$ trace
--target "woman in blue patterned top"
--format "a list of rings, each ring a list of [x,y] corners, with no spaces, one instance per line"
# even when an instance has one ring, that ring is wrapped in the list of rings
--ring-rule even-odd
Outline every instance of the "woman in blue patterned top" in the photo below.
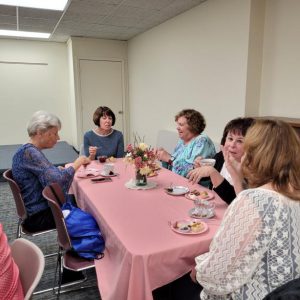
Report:
[[[193,167],[193,163],[196,157],[200,156],[204,158],[212,158],[215,154],[215,148],[213,143],[211,140],[203,131],[206,125],[205,120],[201,113],[192,109],[184,109],[175,116],[175,120],[177,123],[177,130],[180,139],[172,155],[162,148],[157,149],[157,158],[171,166],[173,172],[185,177]]]
[[[84,152],[86,156],[93,160],[97,158],[97,156],[105,156],[109,157],[111,156],[115,157],[120,158],[124,156],[124,145],[123,134],[119,131],[112,128],[114,126],[116,118],[114,112],[109,108],[104,106],[100,106],[95,110],[93,117],[93,122],[98,127],[85,133],[84,138]]]
[[[28,134],[30,139],[28,143],[21,146],[14,155],[12,165],[12,171],[14,179],[19,185],[28,215],[23,225],[29,231],[45,230],[55,228],[55,224],[50,207],[48,205],[47,200],[42,197],[42,190],[48,185],[55,182],[59,183],[66,196],[70,187],[76,170],[83,164],[87,164],[91,161],[87,157],[81,156],[74,161],[73,165],[67,168],[57,167],[50,163],[41,150],[52,148],[59,139],[58,131],[61,129],[61,121],[54,115],[44,111],[37,111],[32,117],[27,128]]]

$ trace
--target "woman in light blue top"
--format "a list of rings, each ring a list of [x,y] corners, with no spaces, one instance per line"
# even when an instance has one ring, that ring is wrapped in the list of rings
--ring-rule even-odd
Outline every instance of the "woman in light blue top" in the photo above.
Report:
[[[160,147],[157,151],[157,155],[158,159],[168,164],[170,169],[174,172],[185,177],[193,167],[193,163],[196,157],[200,156],[204,158],[211,158],[216,154],[213,142],[211,140],[203,131],[206,125],[205,120],[201,113],[192,109],[184,109],[175,116],[175,120],[177,123],[177,130],[180,139],[172,155]]]
[[[84,152],[86,156],[93,160],[97,158],[97,156],[105,156],[109,157],[111,156],[119,158],[124,156],[124,145],[123,134],[119,131],[112,128],[116,121],[115,115],[110,108],[104,106],[100,106],[95,110],[93,117],[93,122],[98,127],[85,133],[84,138]]]

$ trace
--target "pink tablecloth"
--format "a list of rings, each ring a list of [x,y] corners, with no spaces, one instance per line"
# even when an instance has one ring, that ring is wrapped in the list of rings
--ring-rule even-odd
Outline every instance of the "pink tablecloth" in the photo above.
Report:
[[[205,233],[191,236],[183,235],[173,232],[167,222],[188,218],[188,210],[194,206],[193,201],[187,199],[183,196],[172,196],[165,193],[164,188],[171,184],[186,186],[192,189],[199,188],[199,185],[192,185],[184,178],[165,169],[160,170],[158,176],[147,180],[157,182],[157,187],[150,190],[132,190],[125,187],[125,183],[129,181],[134,175],[133,167],[124,164],[120,159],[115,164],[115,171],[121,175],[114,177],[112,182],[98,183],[91,183],[90,179],[79,178],[75,175],[72,189],[81,207],[94,215],[98,222],[106,240],[105,258],[96,262],[96,270],[100,292],[103,300],[144,300],[153,299],[152,290],[171,282],[190,271],[194,265],[194,257],[207,251],[211,240],[219,225],[227,205],[216,195],[214,200],[216,204],[216,217],[207,221],[209,228]],[[90,167],[101,169],[102,165],[95,161]]]

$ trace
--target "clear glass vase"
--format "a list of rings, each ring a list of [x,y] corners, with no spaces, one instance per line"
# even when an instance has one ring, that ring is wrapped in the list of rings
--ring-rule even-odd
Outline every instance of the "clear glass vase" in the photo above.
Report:
[[[136,186],[143,186],[147,185],[147,177],[146,175],[142,175],[140,172],[140,170],[136,170],[136,174],[135,181]]]

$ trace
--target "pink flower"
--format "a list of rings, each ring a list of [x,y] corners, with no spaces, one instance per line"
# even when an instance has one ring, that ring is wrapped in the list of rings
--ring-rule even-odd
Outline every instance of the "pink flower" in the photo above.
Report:
[[[126,148],[127,152],[125,159],[124,158],[125,162],[134,164],[136,169],[139,170],[143,169],[143,172],[145,175],[149,173],[153,170],[154,170],[156,164],[155,163],[156,157],[153,150],[149,148],[147,144],[143,143],[140,143],[136,145],[129,144]]]

